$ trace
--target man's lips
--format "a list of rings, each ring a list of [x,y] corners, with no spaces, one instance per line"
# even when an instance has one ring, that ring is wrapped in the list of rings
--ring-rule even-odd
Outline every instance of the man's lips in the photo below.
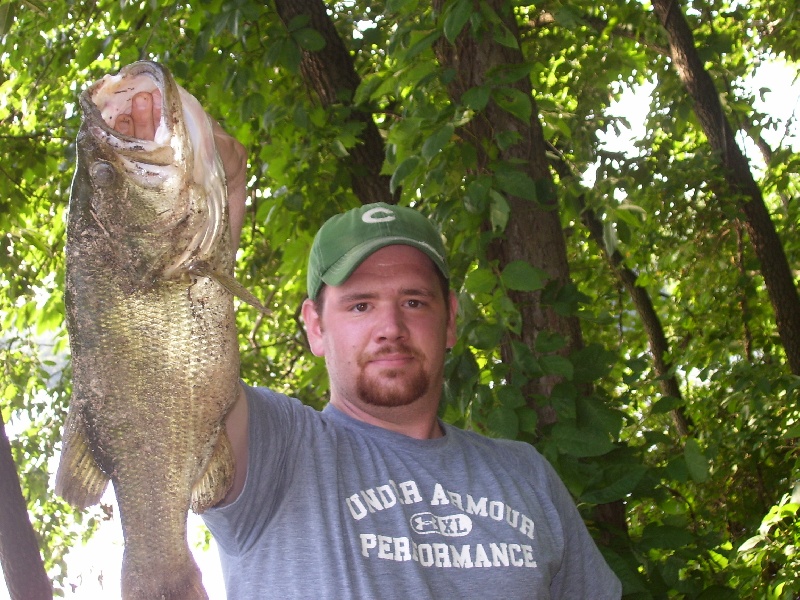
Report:
[[[368,360],[368,364],[385,367],[398,367],[403,366],[411,362],[414,358],[410,355],[403,355],[401,356],[386,356],[378,357]]]
[[[416,360],[416,354],[410,350],[400,350],[390,349],[392,350],[381,351],[367,357],[363,364],[386,368],[397,368],[402,367]]]

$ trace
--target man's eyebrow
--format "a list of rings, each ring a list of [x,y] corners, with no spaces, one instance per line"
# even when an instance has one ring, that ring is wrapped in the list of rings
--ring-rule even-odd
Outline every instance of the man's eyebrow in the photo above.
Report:
[[[406,288],[399,291],[403,294],[401,295],[414,296],[435,297],[436,295],[434,291],[430,289],[426,288]]]
[[[343,305],[377,299],[380,295],[376,292],[353,292],[343,295],[338,299],[338,303]],[[404,288],[399,291],[400,295],[407,296],[416,296],[430,298],[436,297],[436,293],[432,290],[427,288],[420,288],[415,287],[411,288]]]
[[[377,294],[370,292],[356,292],[344,295],[339,298],[339,304],[348,304],[367,300],[371,300],[377,298]]]

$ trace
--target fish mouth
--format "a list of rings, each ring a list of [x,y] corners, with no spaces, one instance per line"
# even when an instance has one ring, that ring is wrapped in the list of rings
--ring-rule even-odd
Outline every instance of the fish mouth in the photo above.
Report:
[[[183,152],[173,144],[177,116],[171,108],[178,93],[177,86],[168,78],[160,65],[149,61],[142,61],[123,67],[117,75],[106,75],[81,94],[80,103],[91,135],[131,164],[122,163],[132,175],[139,174],[140,184],[150,187],[161,176],[166,176],[156,167],[167,167],[180,159]],[[150,93],[161,105],[161,117],[152,140],[146,140],[121,133],[113,128],[119,114],[131,114],[132,97],[141,92]],[[139,164],[157,168],[151,173],[142,170]]]
[[[158,219],[133,227],[126,222],[127,229],[150,235],[166,234],[192,219],[184,249],[159,268],[162,277],[171,278],[190,268],[193,263],[210,259],[219,241],[227,231],[225,176],[216,148],[209,118],[196,99],[177,84],[162,65],[150,61],[141,61],[123,67],[116,75],[106,75],[83,92],[79,99],[84,116],[84,135],[90,136],[102,149],[101,154],[109,158],[110,165],[139,187],[157,191],[165,186],[170,188],[176,203],[165,207]],[[155,102],[160,100],[161,114],[153,140],[146,140],[121,133],[113,129],[117,118],[120,114],[130,114],[133,97],[140,92],[152,93]],[[102,209],[95,212],[101,219],[103,215]],[[201,220],[191,215],[205,215]],[[113,223],[106,228],[114,229]]]

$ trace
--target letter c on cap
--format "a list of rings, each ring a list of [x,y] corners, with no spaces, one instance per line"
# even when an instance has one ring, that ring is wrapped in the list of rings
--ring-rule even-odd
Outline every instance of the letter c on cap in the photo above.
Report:
[[[376,223],[387,222],[395,220],[396,218],[395,214],[389,209],[381,207],[375,207],[365,212],[362,216],[362,221],[366,223]]]

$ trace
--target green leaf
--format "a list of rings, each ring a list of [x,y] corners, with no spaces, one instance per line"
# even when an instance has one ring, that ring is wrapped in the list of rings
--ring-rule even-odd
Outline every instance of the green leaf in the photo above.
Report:
[[[519,421],[515,411],[504,407],[493,409],[489,414],[487,420],[488,427],[495,433],[507,439],[515,439],[519,430]]]
[[[387,0],[385,12],[390,13],[395,13],[400,12],[410,5],[415,4],[418,0]]]
[[[531,121],[533,108],[531,99],[529,95],[517,89],[508,87],[494,89],[492,96],[495,101],[502,109],[511,114],[524,123],[530,123]]]
[[[654,403],[651,409],[651,414],[663,414],[668,413],[683,404],[683,401],[679,398],[668,396],[664,396]]]
[[[689,438],[686,442],[684,449],[684,458],[690,476],[696,483],[704,483],[708,480],[709,474],[709,462],[702,452],[698,443],[694,438]]]
[[[516,387],[508,385],[501,385],[497,390],[498,399],[503,407],[511,409],[515,409],[525,406],[526,403],[525,398],[520,389]]]
[[[572,363],[569,359],[558,355],[547,355],[539,358],[539,363],[546,374],[563,376],[567,379],[572,379],[574,371]]]
[[[423,158],[428,162],[441,151],[444,146],[450,141],[454,131],[454,126],[452,123],[448,123],[432,134],[423,144],[421,152]]]
[[[518,260],[507,264],[502,273],[501,278],[503,285],[509,289],[517,291],[531,292],[543,289],[548,277],[546,273],[540,269],[533,267],[529,262]]]
[[[493,40],[502,45],[514,49],[518,49],[519,45],[517,39],[509,29],[503,23],[498,23],[495,27],[493,33]]]
[[[486,80],[487,85],[495,87],[508,85],[530,76],[531,72],[535,65],[531,63],[527,63],[508,64],[492,69],[487,73]]]
[[[468,273],[464,282],[464,286],[468,293],[475,295],[478,294],[487,294],[493,291],[497,284],[497,277],[491,270],[484,268],[478,268]]]
[[[468,184],[465,192],[464,201],[465,205],[470,212],[475,213],[481,213],[485,210],[487,202],[489,198],[489,194],[491,183],[491,178],[484,176],[480,176]]]
[[[800,421],[785,431],[782,437],[785,439],[790,438],[796,438],[800,437]]]
[[[477,86],[469,89],[463,94],[461,100],[464,105],[477,112],[483,110],[486,106],[491,96],[491,89],[485,86]]]
[[[459,34],[471,16],[473,9],[473,5],[472,0],[457,0],[451,7],[445,19],[444,26],[444,33],[446,38],[449,42],[454,43]]]
[[[677,550],[686,546],[692,542],[693,538],[692,534],[684,528],[675,527],[665,525],[649,524],[645,526],[640,543],[645,549],[670,549]]]
[[[14,21],[14,16],[17,6],[17,2],[7,2],[0,5],[0,36],[4,36],[9,32]]]
[[[493,230],[496,231],[503,231],[505,230],[510,213],[510,208],[504,196],[492,188],[489,193],[491,200],[490,218]]]
[[[631,465],[623,472],[622,476],[603,488],[589,491],[581,495],[581,501],[596,504],[603,504],[612,502],[623,499],[634,490],[649,469],[643,465]]]
[[[422,161],[419,156],[411,156],[403,161],[397,168],[392,175],[390,181],[390,190],[393,194],[401,184],[403,180],[416,170]]]
[[[591,343],[577,352],[573,353],[571,357],[575,369],[574,380],[579,383],[587,383],[596,381],[608,375],[611,371],[617,357],[615,353],[596,343]]]
[[[517,409],[517,413],[520,431],[522,431],[533,434],[538,434],[537,424],[538,426],[538,415],[534,409],[525,406]]]
[[[495,181],[498,188],[502,191],[511,195],[530,200],[535,200],[535,185],[532,179],[526,174],[518,170],[512,169],[504,169],[495,171]]]
[[[537,334],[534,346],[535,346],[535,351],[540,354],[546,354],[558,351],[565,347],[566,341],[563,335],[555,332],[544,330]]]
[[[479,322],[470,329],[468,337],[469,343],[477,349],[486,350],[495,350],[506,332],[501,325],[494,323]]]
[[[299,46],[304,49],[313,52],[317,52],[325,48],[326,42],[324,38],[317,30],[306,27],[307,28],[300,29],[291,33],[292,37]]]
[[[551,435],[560,452],[579,458],[584,458],[604,455],[615,447],[605,432],[587,428],[577,428],[573,425],[565,423],[558,423],[553,426]]]
[[[412,44],[407,51],[405,55],[405,60],[410,60],[425,51],[429,49],[432,45],[441,35],[439,31],[433,31],[423,36]]]

